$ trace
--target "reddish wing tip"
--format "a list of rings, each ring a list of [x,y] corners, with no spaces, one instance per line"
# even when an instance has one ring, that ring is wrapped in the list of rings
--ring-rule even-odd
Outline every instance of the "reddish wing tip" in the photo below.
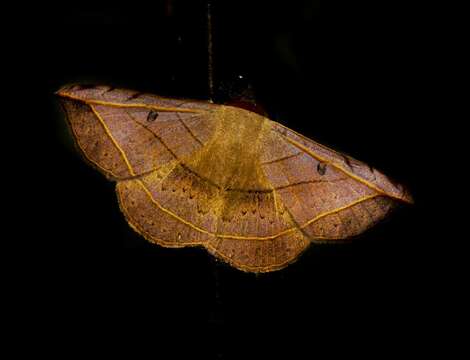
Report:
[[[405,202],[409,204],[414,204],[415,202],[415,201],[411,194],[407,189],[403,189],[403,195],[402,200]]]

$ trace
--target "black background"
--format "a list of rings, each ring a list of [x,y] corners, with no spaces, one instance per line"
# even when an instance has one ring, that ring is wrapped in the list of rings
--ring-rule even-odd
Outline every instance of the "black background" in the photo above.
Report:
[[[13,75],[25,76],[30,96],[27,107],[19,111],[29,115],[34,108],[34,122],[27,130],[35,139],[35,157],[29,160],[28,195],[39,207],[33,219],[20,225],[18,235],[24,238],[20,264],[15,271],[27,274],[16,286],[21,293],[18,331],[35,339],[30,346],[56,354],[101,354],[148,351],[155,358],[199,357],[207,359],[266,357],[284,354],[289,358],[313,357],[321,351],[360,355],[395,354],[420,352],[421,338],[429,321],[424,290],[431,276],[424,260],[428,239],[422,231],[426,188],[421,161],[424,151],[420,145],[429,68],[424,52],[430,30],[424,20],[427,8],[414,3],[345,4],[322,0],[278,2],[242,1],[213,1],[214,73],[216,88],[215,99],[221,103],[248,91],[270,117],[319,142],[349,154],[377,168],[410,188],[417,204],[399,209],[394,215],[350,244],[334,246],[312,246],[298,261],[282,271],[263,275],[245,274],[216,261],[202,249],[166,249],[148,243],[127,225],[117,206],[114,185],[82,161],[75,150],[54,92],[67,83],[80,82],[106,84],[175,97],[207,99],[206,2],[174,0],[105,5],[76,2],[30,9],[27,16],[17,18],[17,25],[25,31],[27,40],[14,43],[20,65]]]

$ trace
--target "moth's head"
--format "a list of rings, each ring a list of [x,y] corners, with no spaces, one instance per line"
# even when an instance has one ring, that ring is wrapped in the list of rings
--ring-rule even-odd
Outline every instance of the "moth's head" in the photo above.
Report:
[[[220,103],[244,109],[258,114],[263,116],[267,116],[267,113],[263,107],[257,103],[253,88],[248,80],[245,76],[239,75],[230,81],[222,83],[219,88],[220,99]]]

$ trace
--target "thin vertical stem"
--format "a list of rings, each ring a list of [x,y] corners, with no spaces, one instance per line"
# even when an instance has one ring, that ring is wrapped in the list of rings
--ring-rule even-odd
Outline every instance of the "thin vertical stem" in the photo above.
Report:
[[[212,0],[207,0],[207,35],[208,57],[208,82],[209,98],[210,102],[213,102],[214,96],[214,91],[213,68],[213,51],[212,28]]]

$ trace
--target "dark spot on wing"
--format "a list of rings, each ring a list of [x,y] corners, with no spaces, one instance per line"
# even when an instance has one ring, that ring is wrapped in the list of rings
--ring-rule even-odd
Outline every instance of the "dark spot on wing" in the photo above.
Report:
[[[158,116],[158,112],[154,111],[156,110],[151,110],[148,115],[147,117],[147,121],[149,122],[153,122]]]
[[[328,166],[324,163],[320,162],[319,164],[318,162],[317,168],[317,172],[321,175],[323,176],[326,172],[326,167]]]

